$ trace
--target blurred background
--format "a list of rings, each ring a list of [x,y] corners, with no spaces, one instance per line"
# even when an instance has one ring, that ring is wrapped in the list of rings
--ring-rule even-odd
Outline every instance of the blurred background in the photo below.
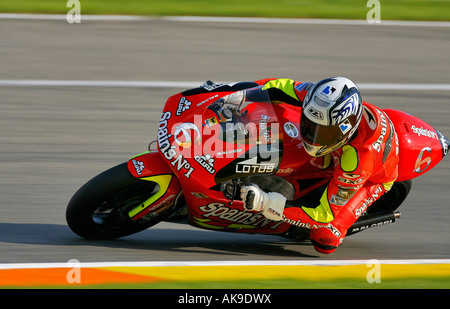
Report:
[[[264,0],[230,1],[129,1],[79,0],[81,23],[68,23],[66,14],[76,7],[76,1],[18,1],[0,2],[0,147],[0,262],[64,262],[72,258],[84,261],[151,260],[282,259],[343,259],[448,258],[450,245],[448,179],[450,164],[447,158],[434,169],[414,182],[412,193],[401,208],[402,218],[396,223],[349,237],[332,256],[318,256],[311,246],[268,236],[224,234],[197,230],[187,226],[164,224],[122,240],[107,242],[89,242],[78,238],[65,225],[65,208],[71,197],[82,184],[100,172],[146,150],[148,143],[154,139],[160,113],[167,98],[185,89],[169,84],[175,82],[199,84],[208,79],[219,82],[249,81],[270,77],[289,78],[301,81],[315,81],[332,76],[347,76],[360,85],[364,100],[384,108],[395,108],[409,112],[430,123],[445,135],[450,136],[449,108],[450,88],[450,1],[380,1],[380,23],[367,23],[367,15],[378,1],[309,1],[281,0],[276,2]],[[277,19],[257,22],[249,20],[181,20],[167,16],[222,16],[314,19],[304,23],[286,22]],[[121,82],[165,81],[169,87],[137,87]],[[377,89],[362,86],[407,84],[407,88]],[[388,23],[393,20],[413,21],[409,23]],[[81,87],[73,81],[84,81]]]

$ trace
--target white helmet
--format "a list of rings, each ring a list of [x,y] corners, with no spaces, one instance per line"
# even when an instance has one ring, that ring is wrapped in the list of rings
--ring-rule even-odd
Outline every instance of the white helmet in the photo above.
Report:
[[[319,82],[314,85],[305,97],[303,104],[300,129],[304,147],[308,154],[315,157],[320,157],[340,148],[348,142],[356,130],[360,122],[363,108],[360,93],[356,85],[350,79],[343,77],[333,77]]]

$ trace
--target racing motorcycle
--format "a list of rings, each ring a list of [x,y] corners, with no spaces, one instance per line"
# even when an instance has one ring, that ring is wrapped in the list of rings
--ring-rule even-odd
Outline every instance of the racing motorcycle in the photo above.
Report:
[[[151,142],[147,151],[94,177],[80,188],[71,199],[66,210],[66,219],[73,232],[85,238],[108,239],[123,237],[146,229],[162,221],[188,223],[197,227],[217,231],[267,234],[296,239],[309,240],[309,228],[295,222],[272,221],[264,217],[262,213],[249,210],[239,197],[240,186],[251,183],[256,184],[263,190],[281,193],[289,200],[301,198],[314,198],[315,193],[322,191],[332,177],[334,164],[338,163],[338,157],[333,153],[320,157],[311,157],[303,149],[299,129],[301,108],[282,103],[274,104],[262,86],[264,81],[219,84],[209,81],[200,86],[171,96],[166,103],[160,118],[155,141]],[[396,221],[401,214],[396,210],[406,198],[411,188],[412,179],[426,173],[442,160],[449,150],[449,141],[444,135],[417,117],[398,110],[383,109],[395,128],[399,142],[399,177],[389,192],[376,200],[347,231],[348,235]]]

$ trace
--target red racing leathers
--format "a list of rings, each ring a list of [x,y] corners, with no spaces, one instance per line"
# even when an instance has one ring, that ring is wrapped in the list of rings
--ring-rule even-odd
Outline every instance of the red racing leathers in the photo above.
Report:
[[[374,202],[391,188],[398,175],[398,140],[393,125],[385,113],[375,106],[363,101],[364,108],[360,125],[351,140],[345,145],[331,154],[335,158],[335,166],[332,178],[321,194],[318,201],[305,203],[300,200],[287,202],[283,214],[284,221],[299,223],[310,228],[310,238],[316,250],[323,253],[332,253],[342,242],[348,229],[367,209]],[[299,82],[288,79],[269,79],[264,81],[264,88],[268,90],[272,100],[276,100],[295,105],[301,106],[308,90],[312,84]]]

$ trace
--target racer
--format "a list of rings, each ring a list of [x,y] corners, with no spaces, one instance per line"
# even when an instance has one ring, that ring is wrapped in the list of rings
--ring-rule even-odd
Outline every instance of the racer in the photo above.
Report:
[[[260,211],[269,219],[277,221],[283,220],[287,222],[310,227],[310,239],[318,252],[327,254],[333,252],[342,242],[346,235],[347,230],[367,209],[371,204],[391,188],[398,175],[398,142],[394,127],[385,113],[374,105],[362,101],[358,88],[350,79],[343,77],[335,77],[322,80],[314,84],[309,82],[304,83],[288,79],[272,79],[262,80],[263,88],[268,91],[272,101],[278,101],[301,107],[300,131],[304,150],[313,157],[326,157],[332,154],[340,159],[335,162],[332,179],[321,191],[317,201],[306,201],[302,199],[290,201],[277,192],[264,192],[255,183],[241,187],[241,198],[245,204],[250,191],[254,193],[253,201],[249,198],[251,210]]]

